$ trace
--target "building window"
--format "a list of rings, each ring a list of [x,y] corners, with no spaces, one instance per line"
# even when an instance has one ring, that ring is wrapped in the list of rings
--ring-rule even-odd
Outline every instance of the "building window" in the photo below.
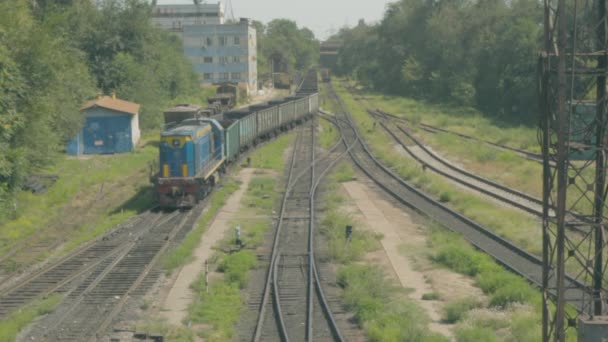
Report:
[[[226,56],[220,56],[219,59],[219,63],[224,64],[228,63],[228,57]]]
[[[234,72],[232,73],[231,74],[231,79],[234,80],[240,80],[240,73],[238,72]]]
[[[234,45],[240,45],[240,38],[239,36],[235,36],[234,39]]]
[[[206,37],[206,46],[213,46],[213,38],[211,37]]]
[[[227,38],[225,37],[219,37],[219,45],[222,46],[226,46],[227,44]]]
[[[213,76],[213,74],[211,73],[204,73],[203,75],[203,79],[206,80],[212,80]]]
[[[228,80],[229,77],[229,73],[220,73],[220,79],[223,80]]]
[[[240,63],[240,56],[233,56],[232,58],[232,62],[235,63]]]
[[[213,57],[204,57],[204,63],[213,63]]]

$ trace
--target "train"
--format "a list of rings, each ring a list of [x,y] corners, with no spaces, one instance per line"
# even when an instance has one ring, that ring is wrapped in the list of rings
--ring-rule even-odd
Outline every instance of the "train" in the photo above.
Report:
[[[156,198],[160,207],[165,209],[186,208],[193,207],[209,193],[227,166],[236,161],[240,154],[258,143],[309,119],[319,108],[319,94],[308,92],[238,109],[207,117],[201,114],[201,108],[193,105],[180,105],[165,111],[165,120],[168,124],[161,134],[159,149],[159,161],[158,170],[152,177]]]

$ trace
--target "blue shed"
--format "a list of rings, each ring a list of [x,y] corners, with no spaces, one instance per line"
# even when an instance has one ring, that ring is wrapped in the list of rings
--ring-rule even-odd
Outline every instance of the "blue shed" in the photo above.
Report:
[[[95,99],[84,104],[81,110],[85,115],[85,122],[83,127],[76,137],[69,142],[66,148],[68,154],[72,155],[91,154],[106,154],[130,152],[136,145],[140,138],[139,121],[138,113],[140,105],[132,102],[116,99],[115,96],[103,96]]]

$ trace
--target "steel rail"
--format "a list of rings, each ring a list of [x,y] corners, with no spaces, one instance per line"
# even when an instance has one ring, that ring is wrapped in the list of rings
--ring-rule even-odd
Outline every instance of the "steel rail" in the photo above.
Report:
[[[376,159],[360,136],[352,119],[346,110],[345,105],[331,88],[331,94],[342,109],[345,118],[337,121],[347,124],[358,138],[364,154],[381,172],[400,184],[412,195],[407,198],[396,192],[377,178],[359,159],[355,153],[350,153],[352,159],[359,168],[379,186],[397,200],[410,208],[452,230],[462,233],[464,238],[476,247],[492,257],[498,262],[515,273],[525,278],[530,282],[539,286],[541,282],[541,276],[542,260],[538,257],[529,253],[511,242],[435,200],[406,182]],[[587,286],[571,276],[567,276],[567,286],[570,290],[570,296],[580,304],[575,305],[576,310],[581,311],[585,309],[582,305],[582,299],[589,290]],[[435,217],[433,211],[440,215]]]

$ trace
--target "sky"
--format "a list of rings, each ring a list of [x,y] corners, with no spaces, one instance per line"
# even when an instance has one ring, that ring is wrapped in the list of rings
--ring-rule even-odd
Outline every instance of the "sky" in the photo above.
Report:
[[[385,7],[389,0],[262,0],[231,0],[235,18],[246,17],[266,23],[273,19],[280,18],[286,18],[296,21],[299,27],[304,26],[312,30],[317,38],[324,39],[337,30],[344,26],[353,26],[357,24],[359,19],[363,18],[367,22],[379,21],[382,17]],[[157,4],[192,4],[191,0],[157,0]],[[218,0],[208,0],[209,3],[216,3]]]

